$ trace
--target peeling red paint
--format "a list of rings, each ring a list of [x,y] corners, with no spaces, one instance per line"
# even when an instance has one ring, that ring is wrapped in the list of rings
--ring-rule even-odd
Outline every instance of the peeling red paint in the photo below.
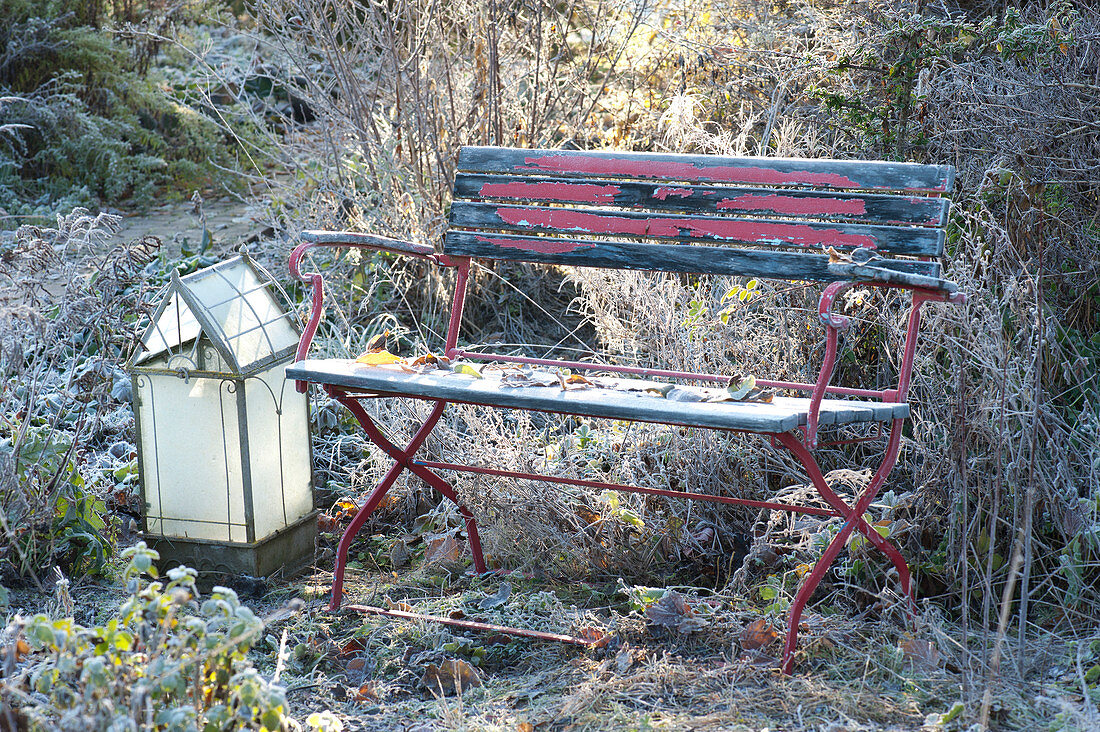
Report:
[[[620,186],[557,182],[510,182],[506,183],[485,183],[478,192],[481,197],[502,197],[522,199],[539,199],[585,203],[614,203],[615,197],[621,190]]]
[[[525,157],[523,166],[516,166],[516,170],[536,169],[548,172],[630,176],[641,178],[663,178],[696,182],[711,181],[780,185],[803,184],[830,187],[855,188],[861,187],[857,182],[837,173],[817,173],[809,171],[780,171],[772,168],[749,166],[699,166],[692,163],[647,159],[638,159],[607,157],[555,155],[551,154],[535,157]]]
[[[659,200],[664,201],[670,196],[676,196],[682,198],[690,198],[693,194],[693,190],[689,188],[680,188],[661,186],[653,192],[652,197]]]
[[[866,214],[865,200],[857,198],[833,198],[799,197],[775,194],[764,195],[748,194],[733,198],[723,199],[717,203],[717,210],[773,211],[779,213],[806,215],[846,215],[857,216]]]
[[[806,225],[732,219],[641,217],[608,216],[566,209],[514,209],[503,207],[497,210],[497,215],[506,223],[527,228],[572,231],[594,234],[620,234],[647,237],[691,237],[753,243],[782,243],[806,247],[826,245],[877,248],[876,238],[871,235],[846,233],[835,228],[821,229]]]
[[[586,248],[592,248],[597,245],[593,242],[585,242],[569,241],[547,238],[521,239],[506,239],[490,238],[478,236],[477,241],[505,248],[549,254],[563,254]]]

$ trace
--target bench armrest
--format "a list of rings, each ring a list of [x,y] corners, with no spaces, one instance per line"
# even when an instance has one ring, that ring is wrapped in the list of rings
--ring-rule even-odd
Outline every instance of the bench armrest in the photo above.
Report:
[[[884,391],[883,398],[888,401],[903,401],[906,397],[914,359],[922,303],[934,301],[962,304],[966,302],[966,294],[960,291],[955,283],[927,276],[901,272],[855,263],[829,264],[829,269],[853,277],[850,281],[833,282],[824,289],[819,302],[819,317],[826,328],[826,350],[821,369],[811,397],[811,403],[807,419],[805,442],[811,449],[816,446],[821,402],[829,385],[835,366],[839,331],[850,328],[850,318],[832,312],[833,305],[844,291],[859,286],[877,287],[887,289],[904,289],[912,292],[912,304],[909,316],[902,363],[898,376],[898,389]]]
[[[828,264],[828,271],[849,280],[857,281],[852,284],[891,285],[907,289],[922,289],[951,294],[958,292],[958,286],[953,282],[935,277],[859,263],[840,262]]]
[[[428,245],[369,234],[350,232],[305,231],[300,234],[301,242],[293,250],[289,259],[289,271],[296,278],[312,287],[311,309],[294,358],[295,362],[305,359],[317,330],[323,308],[323,279],[320,273],[312,272],[302,273],[301,262],[307,251],[314,247],[344,247],[388,252],[427,259],[443,266],[455,264],[449,258],[436,254],[434,248]],[[296,389],[303,394],[306,389],[305,382],[296,381]]]

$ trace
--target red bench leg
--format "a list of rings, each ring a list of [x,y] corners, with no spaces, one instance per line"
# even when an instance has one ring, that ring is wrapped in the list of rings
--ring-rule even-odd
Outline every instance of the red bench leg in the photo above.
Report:
[[[851,507],[828,486],[816,461],[805,445],[790,433],[776,435],[777,439],[799,459],[820,495],[847,520],[838,535],[832,540],[803,583],[790,610],[788,634],[784,650],[782,670],[790,674],[797,638],[797,628],[805,605],[853,531],[858,529],[872,545],[884,553],[898,571],[902,591],[908,601],[907,605],[911,618],[915,609],[910,571],[900,551],[863,519],[863,515],[881,489],[897,460],[900,444],[902,419],[893,421],[884,459],[869,483]]]
[[[363,428],[370,441],[387,453],[395,462],[353,518],[338,544],[330,606],[334,610],[338,608],[342,600],[342,586],[348,551],[357,533],[388,491],[403,470],[408,469],[423,480],[431,487],[456,504],[465,521],[475,568],[479,572],[485,572],[485,565],[475,520],[472,514],[459,500],[453,486],[426,467],[412,462],[413,455],[417,452],[436,425],[444,410],[446,402],[438,401],[429,416],[416,432],[404,450],[400,449],[382,433],[358,401],[341,390],[326,386],[328,393],[349,409]]]

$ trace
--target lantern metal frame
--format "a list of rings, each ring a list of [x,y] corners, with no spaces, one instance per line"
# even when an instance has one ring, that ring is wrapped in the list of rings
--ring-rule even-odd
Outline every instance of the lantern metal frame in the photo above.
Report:
[[[126,366],[131,376],[139,470],[140,497],[142,504],[141,533],[160,553],[162,565],[186,564],[200,570],[201,574],[267,576],[277,573],[291,575],[311,563],[316,545],[318,511],[313,504],[313,457],[309,426],[309,401],[284,380],[280,394],[263,378],[282,362],[292,360],[302,328],[285,289],[242,249],[239,256],[184,276],[174,270],[140,342],[141,346]],[[226,463],[226,514],[224,522],[163,515],[165,502],[158,496],[159,515],[150,517],[148,489],[149,450],[157,451],[154,378],[175,377],[189,385],[193,379],[217,383],[218,407],[223,413],[222,453]],[[272,400],[278,422],[279,490],[283,500],[283,526],[258,537],[250,442],[247,385],[258,381]],[[308,472],[309,510],[292,520],[288,519],[282,419],[287,398],[303,398],[305,447]],[[241,310],[255,322],[232,334],[210,312],[238,300],[248,307]],[[165,533],[166,521],[224,526],[226,540]],[[240,359],[232,344],[251,334],[259,334],[267,352],[252,360]],[[193,291],[194,286],[213,276],[228,290],[226,299],[204,303]],[[228,396],[235,400],[238,454],[232,455],[224,426],[225,401]],[[243,521],[234,521],[229,460],[239,461]],[[149,411],[154,423],[150,435],[153,445],[145,445],[141,400],[146,393],[150,399]],[[244,265],[256,280],[252,287],[243,289],[226,273]],[[262,314],[248,297],[264,289],[276,308]],[[161,321],[169,307],[175,307],[175,330],[166,332]],[[279,327],[290,326],[281,346],[270,330]],[[160,456],[155,454],[156,484],[160,490]],[[233,539],[234,529],[243,529],[244,541]],[[181,316],[182,303],[194,322]],[[159,531],[150,531],[150,524],[159,525]]]

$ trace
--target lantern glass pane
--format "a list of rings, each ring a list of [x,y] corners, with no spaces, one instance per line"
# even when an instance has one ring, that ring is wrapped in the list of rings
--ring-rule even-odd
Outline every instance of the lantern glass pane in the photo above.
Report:
[[[306,395],[298,393],[284,376],[285,362],[245,380],[245,391],[251,477],[254,505],[255,537],[259,540],[305,516],[313,509]]]
[[[262,282],[254,270],[242,260],[233,260],[229,266],[215,266],[183,280],[190,292],[203,307],[212,325],[218,332],[206,334],[214,341],[219,343],[233,355],[241,372],[247,370],[249,366],[278,352],[296,345],[300,337],[269,289],[269,283]]]
[[[143,349],[133,363],[138,364],[144,363],[154,356],[167,352],[176,353],[180,351],[180,345],[197,338],[202,328],[188,306],[178,293],[171,292],[164,310],[156,321],[147,331],[142,339]],[[195,364],[180,364],[175,367],[195,369]]]
[[[232,381],[193,377],[185,381],[174,376],[143,373],[136,376],[142,471],[147,509],[147,534],[159,536],[236,542],[247,542],[239,442],[236,387]]]

